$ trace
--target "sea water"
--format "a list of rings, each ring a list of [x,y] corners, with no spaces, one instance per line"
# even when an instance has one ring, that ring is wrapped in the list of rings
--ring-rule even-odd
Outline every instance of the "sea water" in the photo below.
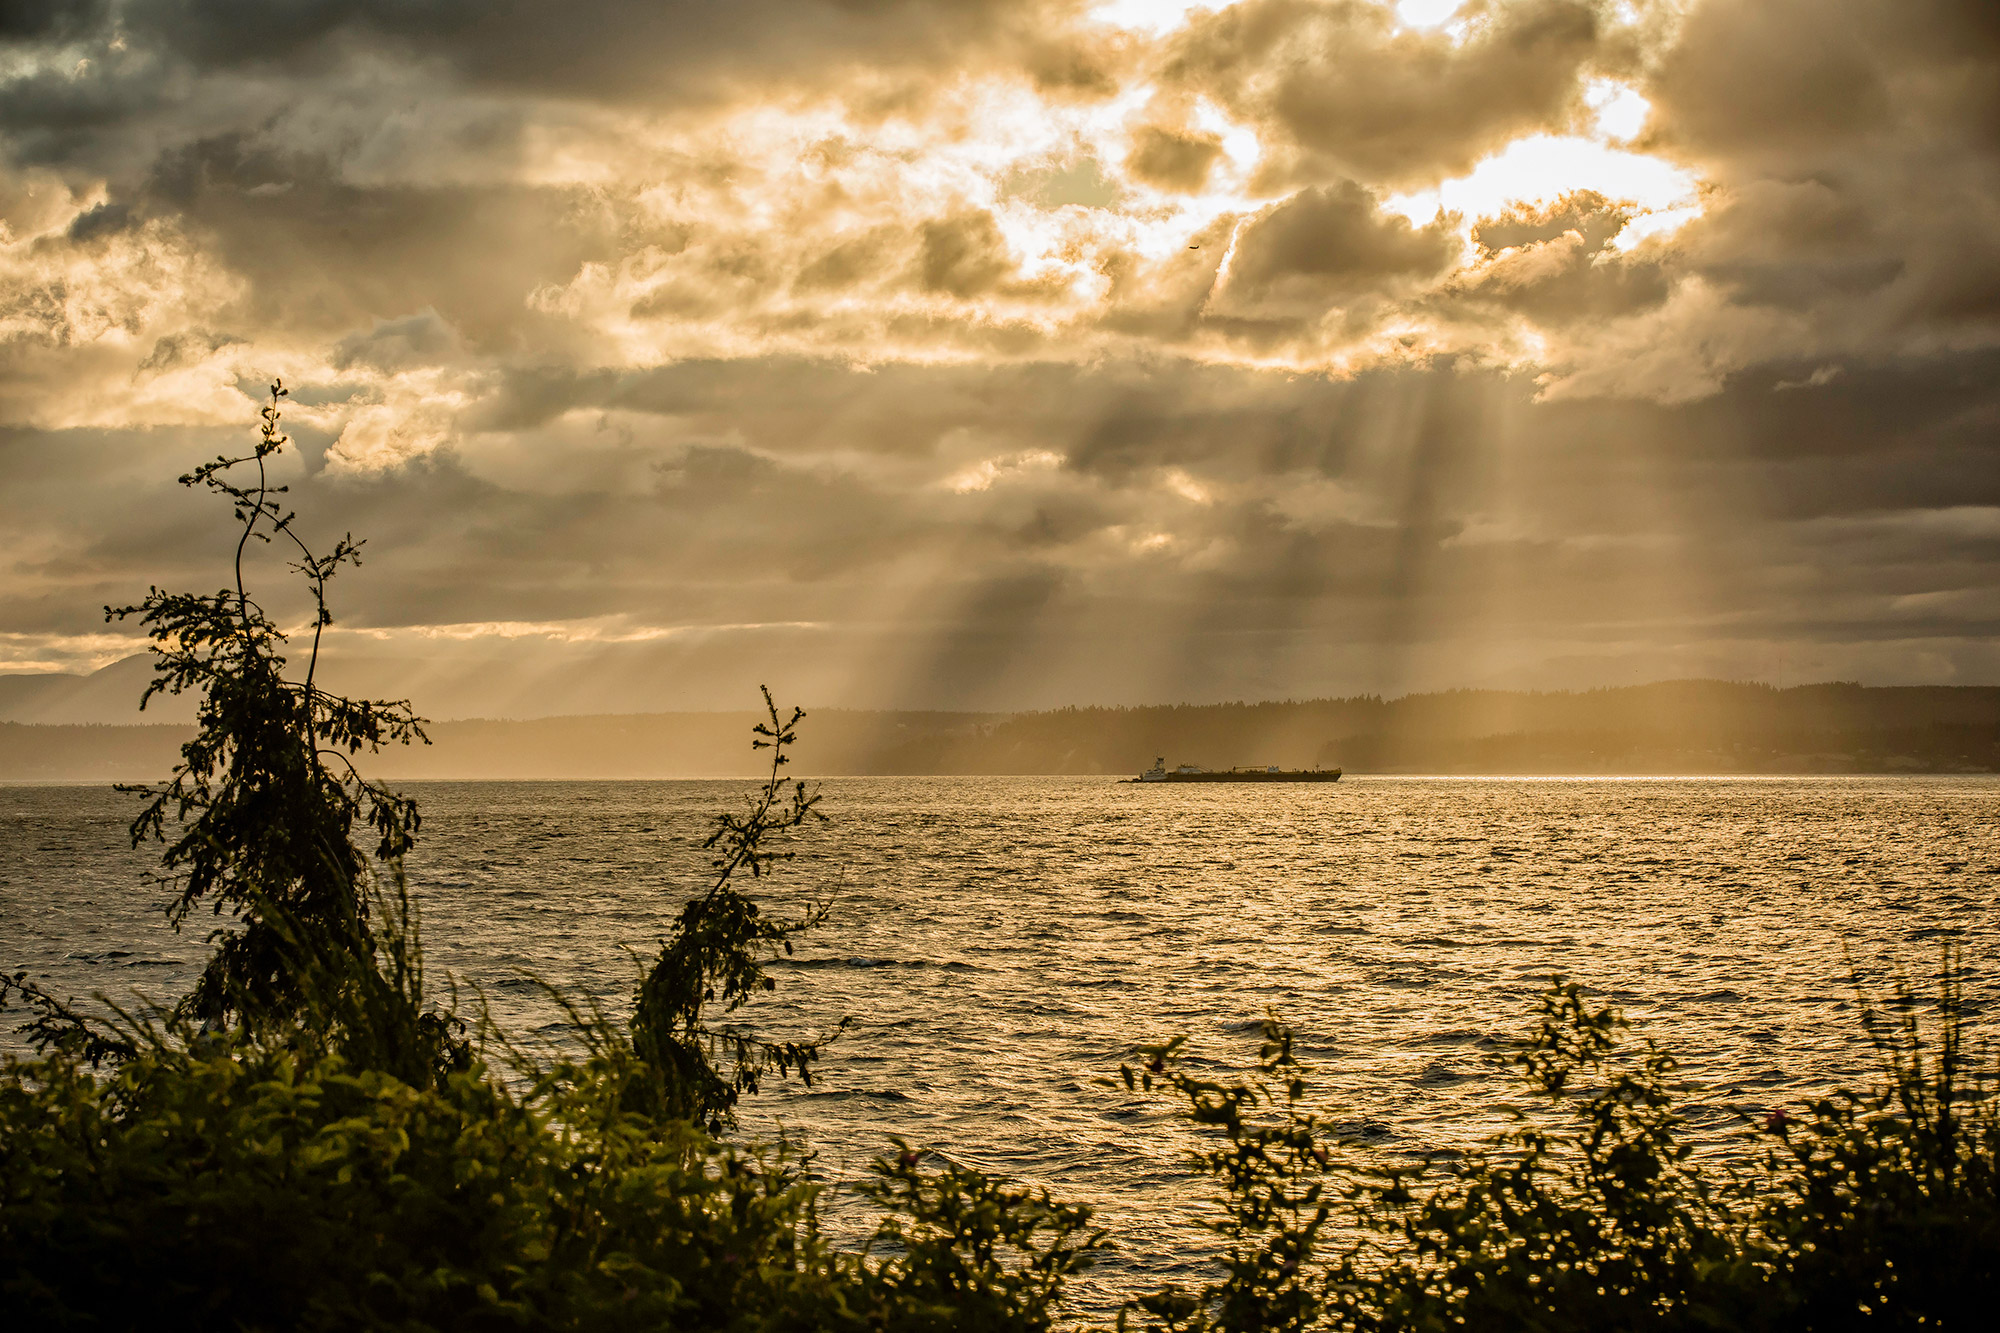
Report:
[[[1883,993],[1897,968],[1924,983],[1949,945],[1969,964],[1975,1008],[1992,1000],[2000,922],[2000,778],[1597,779],[1351,778],[1336,785],[1181,786],[1027,777],[826,780],[820,823],[788,841],[796,856],[753,887],[777,914],[829,903],[828,919],[771,968],[778,988],[741,1012],[762,1034],[789,1039],[849,1027],[828,1050],[811,1087],[779,1083],[744,1106],[745,1132],[801,1141],[830,1182],[851,1182],[896,1133],[951,1157],[1094,1206],[1120,1246],[1079,1291],[1086,1312],[1168,1277],[1197,1281],[1208,1249],[1196,1224],[1210,1192],[1186,1170],[1189,1135],[1164,1104],[1107,1084],[1138,1043],[1186,1033],[1205,1072],[1247,1067],[1266,1013],[1295,1026],[1325,1109],[1371,1151],[1398,1156],[1462,1150],[1507,1124],[1524,1088],[1494,1063],[1554,974],[1581,980],[1681,1058],[1688,1129],[1708,1157],[1741,1153],[1751,1118],[1872,1072],[1856,991]],[[683,901],[708,882],[712,818],[739,805],[747,783],[412,783],[425,823],[410,867],[433,985],[453,980],[519,1039],[561,1042],[565,1030],[542,982],[619,1007]],[[99,787],[0,787],[0,967],[26,971],[61,993],[173,998],[199,971],[209,916],[171,934],[143,877],[155,853],[127,846],[131,799]],[[836,1224],[859,1216],[836,1199]]]

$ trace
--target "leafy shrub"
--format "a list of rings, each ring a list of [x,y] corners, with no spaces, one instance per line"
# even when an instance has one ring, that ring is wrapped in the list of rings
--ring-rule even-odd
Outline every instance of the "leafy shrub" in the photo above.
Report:
[[[765,688],[766,721],[753,728],[753,748],[770,750],[771,768],[763,785],[749,798],[743,815],[721,814],[704,846],[715,853],[710,889],[686,903],[635,995],[630,1031],[634,1053],[656,1075],[645,1084],[651,1114],[699,1121],[718,1133],[733,1121],[733,1109],[743,1094],[756,1092],[766,1073],[797,1074],[810,1085],[812,1065],[839,1030],[817,1039],[773,1042],[720,1023],[755,996],[776,986],[762,965],[774,951],[793,952],[792,937],[823,922],[825,905],[813,906],[797,921],[779,922],[763,914],[760,905],[737,888],[738,875],[747,870],[754,881],[792,853],[771,847],[771,840],[818,818],[818,795],[802,782],[785,783],[782,777],[803,711],[795,709],[786,720]]]
[[[1897,1328],[1990,1327],[2000,1286],[2000,1100],[1993,1067],[1976,1064],[1967,1046],[1963,972],[1948,959],[1941,972],[1937,1020],[1928,1033],[1918,1017],[1921,1007],[1908,986],[1899,981],[1889,1006],[1865,1005],[1862,1023],[1878,1054],[1882,1077],[1873,1089],[1815,1099],[1798,1118],[1775,1113],[1762,1128],[1776,1145],[1764,1168],[1765,1189],[1754,1217],[1783,1283],[1787,1322],[1800,1329],[1838,1329],[1865,1317],[1872,1326]]]
[[[1223,1277],[1192,1293],[1172,1287],[1132,1301],[1119,1321],[1175,1330],[1703,1330],[1985,1327],[1991,1294],[2000,1288],[2000,1117],[1992,1074],[1970,1065],[1960,969],[1946,960],[1934,1032],[1923,1030],[1908,986],[1898,985],[1895,1022],[1869,1004],[1863,1018],[1883,1060],[1879,1087],[1815,1100],[1799,1118],[1775,1111],[1751,1129],[1768,1148],[1755,1169],[1715,1178],[1693,1165],[1672,1100],[1673,1061],[1649,1040],[1631,1051],[1624,1019],[1560,978],[1541,999],[1536,1027],[1508,1058],[1547,1108],[1463,1158],[1412,1166],[1390,1165],[1335,1136],[1307,1104],[1309,1071],[1294,1058],[1292,1033],[1274,1019],[1266,1022],[1257,1078],[1232,1083],[1196,1078],[1180,1067],[1181,1041],[1142,1048],[1143,1066],[1123,1070],[1127,1085],[1174,1094],[1215,1138],[1194,1163],[1222,1186]]]
[[[734,1149],[685,1120],[657,1119],[622,1109],[630,1083],[645,1076],[617,1049],[542,1067],[520,1093],[479,1064],[425,1088],[327,1056],[314,1063],[231,1035],[183,1042],[139,1036],[141,1049],[100,1080],[81,1061],[59,1055],[0,1072],[0,1296],[13,1326],[188,1329],[723,1329],[1046,1329],[1064,1277],[1086,1261],[1099,1238],[1081,1231],[1085,1215],[954,1167],[922,1173],[912,1152],[878,1163],[875,1196],[889,1212],[868,1255],[834,1253],[817,1227],[817,1186],[787,1152]]]
[[[852,1270],[874,1302],[946,1328],[961,1330],[1016,1330],[1035,1333],[1053,1326],[1067,1277],[1088,1266],[1106,1233],[1088,1230],[1089,1209],[1055,1202],[1047,1191],[1032,1192],[1013,1187],[980,1171],[947,1161],[943,1170],[927,1176],[919,1170],[920,1154],[898,1137],[894,1159],[875,1161],[875,1178],[863,1191],[887,1213],[867,1248],[870,1256],[887,1251],[890,1257],[879,1263],[858,1262]]]

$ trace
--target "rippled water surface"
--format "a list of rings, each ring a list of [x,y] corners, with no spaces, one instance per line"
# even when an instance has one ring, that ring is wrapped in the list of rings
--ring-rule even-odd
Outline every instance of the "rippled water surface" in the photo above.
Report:
[[[1725,1150],[1746,1112],[1865,1075],[1848,960],[1872,978],[1897,963],[1923,978],[1949,942],[1974,966],[1973,999],[1989,999],[2000,911],[2000,780],[1985,778],[1658,780],[1364,779],[1328,786],[1137,786],[1091,779],[835,779],[823,784],[829,823],[807,833],[768,887],[779,911],[830,896],[832,919],[776,970],[780,989],[754,1012],[772,1034],[854,1024],[828,1054],[818,1086],[766,1094],[745,1118],[757,1130],[779,1121],[811,1143],[836,1179],[857,1172],[893,1132],[1096,1205],[1124,1247],[1085,1293],[1094,1304],[1186,1262],[1197,1194],[1180,1163],[1187,1141],[1159,1110],[1101,1084],[1136,1042],[1188,1031],[1202,1052],[1229,1063],[1254,1057],[1256,1018],[1273,1009],[1298,1026],[1336,1112],[1388,1152],[1459,1148],[1503,1124],[1516,1087],[1488,1069],[1494,1044],[1517,1031],[1552,972],[1575,976],[1622,1006],[1684,1059],[1689,1116],[1711,1151]],[[510,1031],[551,1033],[550,1008],[526,976],[617,998],[682,898],[703,881],[705,823],[744,789],[740,782],[417,784],[425,836],[412,864],[433,971],[482,988]],[[121,832],[130,801],[95,787],[0,787],[0,962],[73,992],[176,994],[200,966],[199,936],[169,934]]]

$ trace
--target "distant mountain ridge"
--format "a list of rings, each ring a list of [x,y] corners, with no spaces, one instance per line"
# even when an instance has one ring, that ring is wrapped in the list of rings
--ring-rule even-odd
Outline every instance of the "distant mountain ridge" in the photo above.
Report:
[[[2000,772],[2000,687],[1868,687],[1842,682],[1787,688],[1717,681],[1675,681],[1577,692],[1452,691],[1404,696],[1123,708],[1072,708],[1011,714],[811,709],[795,754],[799,776],[995,774],[1131,774],[1158,757],[1204,765],[1341,766],[1351,773],[1573,774]],[[750,713],[683,712],[437,722],[429,728],[435,744],[376,755],[369,771],[389,779],[540,779],[734,777],[755,773]],[[17,689],[0,682],[0,781],[156,778],[169,769],[189,727],[28,724],[12,718]],[[88,695],[28,695],[28,706],[47,712],[83,706]],[[121,677],[118,682],[135,698],[144,681]]]
[[[0,722],[117,725],[167,722],[184,723],[193,721],[193,700],[168,696],[155,699],[142,714],[138,702],[153,675],[151,655],[135,654],[90,673],[0,673]]]

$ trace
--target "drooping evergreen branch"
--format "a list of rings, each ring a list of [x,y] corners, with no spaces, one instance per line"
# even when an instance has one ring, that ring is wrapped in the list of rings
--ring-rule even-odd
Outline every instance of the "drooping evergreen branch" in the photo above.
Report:
[[[412,845],[422,820],[414,802],[358,773],[349,755],[429,739],[407,701],[353,700],[318,688],[316,675],[323,632],[333,622],[327,586],[342,566],[360,564],[361,542],[346,534],[321,556],[296,532],[296,514],[280,502],[288,487],[273,485],[268,464],[290,441],[281,429],[282,382],[273,381],[256,446],[249,454],[220,456],[180,477],[181,485],[208,490],[227,501],[239,526],[233,557],[233,585],[211,594],[151,590],[135,605],[105,608],[107,620],[137,619],[151,641],[155,670],[140,707],[160,695],[197,694],[197,734],[182,747],[180,763],[165,783],[121,788],[144,799],[130,830],[134,844],[161,842],[169,920],[178,928],[198,905],[237,919],[237,928],[216,931],[218,948],[182,1008],[213,1024],[289,1016],[303,1000],[302,979],[271,918],[281,912],[301,936],[372,954],[365,880],[371,861],[353,841],[358,822],[373,830],[372,860],[392,870]],[[253,595],[245,558],[253,543],[288,542],[298,554],[288,567],[303,578],[312,601],[312,641],[307,670],[300,680],[286,676],[286,633]],[[255,468],[254,482],[234,479],[245,468]]]
[[[775,988],[764,966],[776,953],[792,954],[793,937],[824,922],[829,905],[813,902],[793,921],[773,919],[735,885],[743,871],[756,880],[794,853],[773,843],[809,822],[822,819],[817,790],[783,775],[803,711],[781,714],[767,688],[762,689],[768,718],[754,729],[753,749],[771,751],[770,770],[741,813],[720,814],[703,846],[713,853],[711,887],[684,905],[636,994],[630,1034],[639,1056],[658,1073],[659,1112],[722,1129],[742,1094],[756,1092],[766,1074],[797,1075],[809,1084],[819,1054],[848,1024],[844,1019],[832,1033],[799,1041],[770,1041],[725,1021],[755,995]]]

